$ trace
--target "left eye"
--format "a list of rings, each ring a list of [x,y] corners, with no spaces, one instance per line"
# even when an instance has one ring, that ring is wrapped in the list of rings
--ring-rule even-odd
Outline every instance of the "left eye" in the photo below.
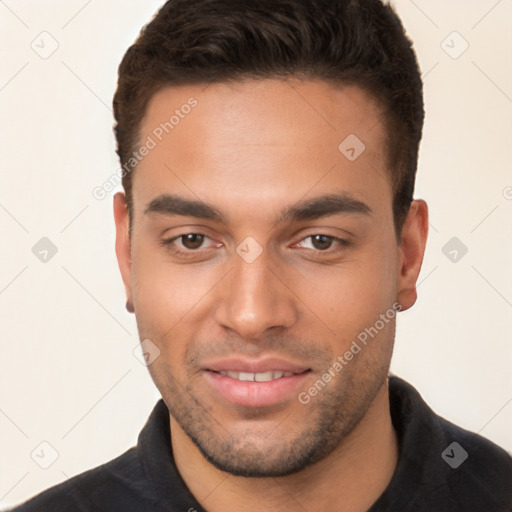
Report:
[[[342,246],[347,246],[350,244],[347,241],[336,237],[320,234],[314,234],[306,237],[302,239],[300,243],[302,243],[307,240],[309,240],[312,242],[306,248],[323,251],[329,250],[335,242]]]

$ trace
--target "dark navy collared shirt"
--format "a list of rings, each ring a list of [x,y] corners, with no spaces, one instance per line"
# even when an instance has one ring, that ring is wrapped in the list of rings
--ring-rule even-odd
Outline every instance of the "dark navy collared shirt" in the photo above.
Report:
[[[485,438],[457,427],[434,413],[412,386],[400,378],[393,376],[389,380],[391,417],[399,441],[399,455],[397,467],[390,483],[368,512],[512,512],[512,458],[507,452]],[[161,399],[156,405],[139,436],[137,445],[112,461],[74,477],[45,491],[12,511],[21,512],[205,512],[186,486],[175,465],[170,442],[169,410]],[[336,512],[337,506],[333,503],[329,511]]]

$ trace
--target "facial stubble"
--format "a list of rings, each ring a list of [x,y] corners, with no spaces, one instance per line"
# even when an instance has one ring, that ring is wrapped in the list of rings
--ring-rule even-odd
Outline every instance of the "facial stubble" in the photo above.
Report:
[[[286,406],[278,414],[266,408],[241,411],[239,417],[244,426],[232,428],[215,407],[221,403],[210,405],[199,397],[191,384],[182,385],[175,377],[172,367],[163,362],[150,370],[154,381],[161,393],[172,417],[191,440],[206,460],[219,470],[237,476],[252,478],[287,476],[298,472],[324,459],[343,443],[354,430],[365,415],[388,377],[390,354],[382,347],[375,347],[364,361],[351,361],[352,368],[346,367],[307,404],[294,403],[291,413]],[[374,343],[385,342],[374,339]]]

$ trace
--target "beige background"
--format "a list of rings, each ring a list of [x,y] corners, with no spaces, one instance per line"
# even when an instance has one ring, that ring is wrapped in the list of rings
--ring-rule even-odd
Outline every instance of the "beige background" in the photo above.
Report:
[[[132,353],[138,342],[134,319],[124,310],[124,294],[115,259],[111,196],[97,200],[91,192],[117,170],[110,106],[118,64],[125,50],[162,2],[143,0],[48,0],[44,2],[6,0],[0,2],[0,69],[1,147],[0,228],[1,238],[0,303],[2,333],[0,387],[0,502],[4,507],[18,502],[51,485],[119,455],[133,444],[158,396],[145,368]],[[480,433],[512,452],[512,122],[512,0],[398,0],[395,4],[415,45],[424,78],[427,113],[416,193],[430,204],[431,231],[419,287],[419,300],[413,310],[400,314],[392,371],[413,383],[436,412],[465,428]],[[46,264],[36,258],[31,249],[43,237],[48,237],[59,250]],[[441,250],[453,236],[466,244],[469,252],[454,264]],[[59,455],[48,469],[42,469],[31,457],[31,452],[43,453],[40,463],[51,463],[52,449],[39,443],[48,442]],[[60,47],[44,60],[30,45],[42,47],[49,51],[55,39]]]

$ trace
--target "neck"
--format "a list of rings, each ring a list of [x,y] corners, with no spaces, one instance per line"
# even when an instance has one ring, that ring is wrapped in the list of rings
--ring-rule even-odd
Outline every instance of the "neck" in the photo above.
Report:
[[[389,484],[397,463],[398,455],[398,443],[390,417],[387,380],[381,388],[369,409],[357,426],[331,454],[321,461],[289,476],[274,478],[251,478],[237,477],[221,471],[209,463],[171,416],[171,439],[176,465],[188,488],[205,509],[211,512],[221,512],[227,510],[237,510],[241,512],[254,512],[276,510],[284,512],[302,510],[317,512],[328,510],[339,512],[363,512],[368,510]]]

